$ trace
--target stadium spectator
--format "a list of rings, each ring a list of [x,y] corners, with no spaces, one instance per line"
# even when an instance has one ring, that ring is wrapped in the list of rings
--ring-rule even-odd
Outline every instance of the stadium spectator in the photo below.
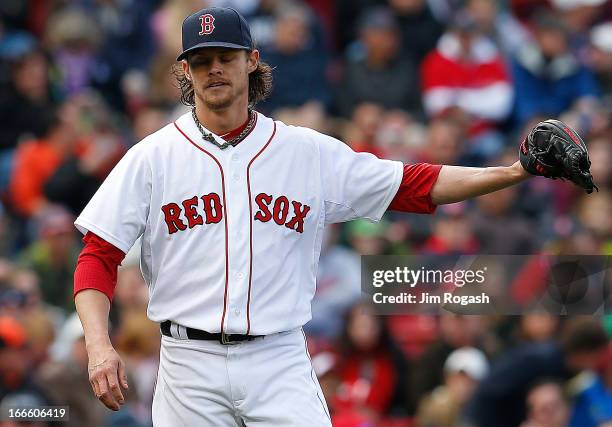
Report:
[[[306,103],[299,107],[290,107],[277,109],[274,114],[277,119],[289,125],[307,127],[324,133],[327,131],[329,122],[323,104],[313,100]]]
[[[356,413],[374,422],[387,412],[390,406],[398,377],[390,338],[384,322],[374,314],[374,309],[366,301],[353,305],[347,314],[338,350],[338,374],[340,382],[332,404],[338,414],[346,411]]]
[[[505,141],[496,129],[497,124],[503,122],[511,112],[514,91],[501,54],[493,43],[481,34],[476,20],[466,9],[456,15],[449,29],[440,39],[435,50],[429,53],[421,65],[421,82],[424,108],[430,117],[444,116],[457,116],[466,122],[470,144],[467,148],[475,163],[486,161],[500,154]]]
[[[488,427],[492,425],[500,427],[516,427],[526,418],[526,411],[524,398],[534,381],[543,378],[550,378],[562,381],[583,370],[592,369],[600,365],[603,358],[607,357],[608,338],[601,324],[597,319],[588,317],[577,317],[568,320],[564,328],[561,344],[554,341],[526,344],[504,354],[492,364],[490,375],[483,380],[472,399],[469,411],[470,420],[478,427]]]
[[[473,347],[462,347],[452,352],[444,363],[444,383],[423,398],[420,405],[416,419],[418,427],[455,427],[468,426],[463,419],[464,407],[471,397],[480,381],[487,375],[489,367],[487,359],[483,352]]]
[[[406,164],[414,163],[416,157],[423,144],[424,127],[415,119],[403,110],[396,109],[385,112],[381,120],[376,136],[376,146],[379,147],[382,153],[382,157],[395,159],[403,162]]]
[[[274,39],[270,46],[262,49],[262,59],[274,68],[274,87],[271,95],[260,107],[267,111],[273,111],[282,107],[298,107],[308,102],[316,101],[324,106],[329,106],[331,102],[330,91],[326,81],[327,61],[326,47],[321,32],[321,26],[315,14],[304,5],[292,1],[280,3],[275,12]]]
[[[366,220],[354,220],[347,227],[347,239],[356,252],[362,255],[377,255],[390,254],[393,250],[386,234],[389,229],[389,225],[385,220],[378,223],[372,223]]]
[[[105,416],[104,408],[100,405],[94,395],[90,391],[91,386],[88,380],[88,363],[83,330],[76,312],[69,316],[59,332],[53,348],[53,359],[43,365],[37,373],[37,378],[43,388],[59,402],[70,407],[70,418],[64,425],[68,427],[101,426]]]
[[[41,281],[40,286],[44,300],[69,312],[74,310],[74,303],[72,295],[72,287],[73,275],[76,264],[76,259],[80,251],[80,247],[75,239],[76,233],[73,225],[74,217],[59,206],[45,209],[38,218],[38,239],[22,251],[19,257],[19,264],[24,268],[30,269],[37,274]]]
[[[163,127],[168,121],[166,112],[160,108],[149,106],[138,111],[133,121],[133,125],[134,141],[139,141],[154,132],[154,130]]]
[[[20,268],[17,266],[11,266],[10,276],[7,282],[9,289],[13,290],[20,294],[23,298],[23,303],[19,311],[26,316],[30,313],[43,313],[45,317],[51,321],[54,330],[53,333],[61,327],[66,318],[66,314],[62,309],[46,300],[43,296],[40,286],[41,279],[35,271],[25,268]]]
[[[590,103],[597,99],[599,92],[595,78],[591,71],[581,64],[569,49],[569,31],[559,18],[551,14],[543,13],[534,17],[534,42],[524,45],[517,53],[512,62],[512,71],[516,93],[521,95],[516,97],[515,108],[516,117],[520,125],[523,125],[535,116],[557,116],[578,104]]]
[[[430,121],[427,130],[425,137],[425,142],[419,154],[418,161],[428,162],[434,164],[458,164],[465,145],[462,134],[462,127],[456,123],[456,121],[444,118],[435,118]]]
[[[53,56],[54,62],[57,66],[60,74],[60,84],[62,92],[67,95],[71,95],[91,86],[95,74],[97,70],[96,51],[101,41],[102,34],[96,20],[84,11],[76,8],[61,8],[49,18],[45,39]]]
[[[519,342],[527,343],[532,342],[544,342],[551,341],[555,337],[559,330],[559,317],[546,313],[528,313],[520,317],[519,328],[517,338]]]
[[[516,17],[503,8],[503,6],[494,0],[470,0],[466,2],[466,9],[474,19],[482,34],[490,38],[501,49],[505,56],[513,54],[521,45],[529,40],[529,34],[526,28],[520,23]]]
[[[176,100],[180,95],[180,91],[175,83],[173,76],[170,72],[176,64],[175,57],[159,54],[152,60],[148,70],[149,80],[147,90],[147,100],[150,106],[159,108],[165,112],[167,116],[167,121],[174,120],[187,111],[187,107],[181,104],[177,104]]]
[[[519,198],[520,190],[516,188],[509,188],[477,198],[476,203],[478,209],[473,210],[469,213],[476,237],[479,244],[479,249],[482,253],[494,255],[531,254],[538,250],[538,243],[535,238],[536,222],[520,214],[520,207]],[[514,156],[514,150],[511,154],[502,156],[497,164],[501,163]]]
[[[418,88],[418,79],[415,62],[401,55],[401,41],[397,22],[391,10],[381,7],[377,7],[363,12],[359,22],[360,41],[363,52],[348,56],[345,63],[343,80],[340,86],[337,100],[340,113],[347,118],[351,115],[354,107],[363,102],[373,102],[386,109],[401,109],[414,114],[418,114],[420,109],[420,102]]]
[[[377,103],[365,102],[356,105],[351,114],[351,119],[344,128],[342,137],[353,150],[359,152],[368,152],[378,156],[382,156],[382,149],[376,145],[376,135],[383,117],[384,111]]]
[[[607,22],[594,27],[590,32],[590,36],[591,48],[589,54],[589,62],[590,66],[596,74],[600,85],[604,94],[609,97],[612,96],[612,22]]]
[[[275,34],[275,12],[277,7],[282,4],[282,0],[257,0],[257,4],[249,14],[244,15],[247,19],[251,28],[253,38],[256,42],[259,49],[266,50],[274,44]]]
[[[135,419],[146,425],[151,424],[151,405],[158,371],[159,343],[159,328],[157,324],[149,320],[146,316],[146,311],[142,308],[137,311],[133,309],[131,313],[123,315],[117,335],[117,349],[122,355],[126,364],[126,368],[133,376],[132,382],[135,386],[130,393],[131,401],[127,407]]]
[[[608,166],[612,164],[612,147],[610,144],[608,139],[604,138],[598,138],[596,139],[592,139],[589,143],[589,150],[592,163],[592,173],[599,184],[600,182],[603,189],[612,189],[612,169]]]
[[[528,417],[521,425],[521,427],[565,427],[568,425],[569,411],[569,406],[563,391],[562,385],[558,381],[547,379],[536,382],[527,393],[526,401],[527,405]],[[586,425],[580,425],[586,427]]]
[[[153,40],[156,47],[155,54],[157,57],[170,58],[173,60],[168,65],[173,63],[177,52],[181,50],[182,44],[180,26],[181,21],[199,6],[192,1],[163,1],[159,7],[151,14],[150,21]]]
[[[432,12],[438,21],[447,24],[451,20],[454,13],[464,5],[464,2],[461,0],[427,0],[428,3]]]
[[[423,59],[435,46],[443,31],[443,27],[432,14],[429,4],[426,0],[389,0],[389,5],[395,13],[397,18],[400,33],[402,38],[401,42],[402,52],[413,60],[414,64],[420,64]]]
[[[110,171],[125,153],[125,147],[121,137],[112,122],[111,113],[97,94],[87,93],[73,97],[64,104],[64,109],[69,112],[67,115],[77,133],[78,143],[73,151],[65,153],[59,165],[46,180],[43,187],[44,197],[50,202],[64,206],[75,215],[79,214],[93,195]]]
[[[484,332],[483,318],[476,316],[462,316],[451,314],[445,314],[439,317],[439,337],[426,348],[416,362],[412,381],[413,389],[413,395],[419,398],[430,392],[444,382],[444,364],[451,353],[455,350],[464,347],[480,347]]]
[[[469,219],[466,206],[462,202],[457,204],[447,205],[439,209],[438,219],[433,226],[431,234],[420,249],[423,253],[443,255],[446,254],[476,254],[479,248],[479,243],[474,233],[474,225]]]
[[[476,201],[478,209],[473,212],[472,220],[475,235],[478,240],[481,253],[506,255],[513,254],[529,254],[536,250],[538,245],[533,235],[537,225],[525,217],[516,214],[517,191],[500,191],[493,197],[481,196]]]
[[[364,10],[385,4],[384,0],[337,0],[336,2],[335,38],[336,38],[339,51],[343,51],[359,37],[359,30],[358,26],[360,17]]]
[[[147,68],[153,56],[156,46],[154,42],[151,20],[151,15],[159,4],[159,0],[128,1],[108,0],[101,2],[86,2],[90,8],[89,12],[100,26],[103,36],[102,42],[96,57],[98,64],[94,78],[93,87],[97,89],[102,93],[109,104],[120,111],[125,108],[121,85],[123,75],[132,70],[142,70]],[[179,27],[175,27],[174,31],[178,32]]]
[[[574,397],[575,402],[569,425],[569,427],[599,427],[607,423],[612,423],[612,345],[608,350],[608,355],[595,372],[584,375],[580,382],[580,388]]]
[[[612,220],[609,216],[599,215],[597,210],[602,209],[606,212],[610,212],[612,209],[612,195],[608,192],[602,193],[593,198],[581,200],[576,207],[576,211],[582,227],[594,233],[595,236],[598,237],[600,242],[602,243],[612,235]]]
[[[562,385],[558,381],[545,379],[537,382],[527,393],[527,420],[521,424],[521,427],[564,427],[568,425],[569,412],[568,403],[563,391]]]
[[[588,39],[588,31],[593,24],[599,20],[602,15],[603,6],[608,0],[551,0],[551,4],[558,13],[561,18],[571,31],[573,40],[576,47],[580,47],[580,43]]]
[[[14,154],[18,144],[22,140],[34,137],[40,138],[44,136],[48,125],[47,120],[54,107],[49,79],[49,65],[45,52],[37,49],[27,53],[11,62],[11,69],[10,82],[0,96],[0,195],[4,192],[8,185],[14,162]]]
[[[0,316],[0,407],[6,407],[7,402],[16,399],[20,396],[27,395],[40,404],[50,404],[49,398],[34,378],[34,372],[31,357],[27,346],[28,340],[25,329],[15,318],[7,316]]]
[[[50,347],[53,342],[55,333],[55,326],[52,321],[52,319],[47,312],[43,310],[30,308],[27,312],[23,311],[23,314],[20,318],[20,322],[24,328],[28,339],[27,343],[30,361],[32,365],[33,369],[38,369],[40,365],[48,360]]]
[[[66,108],[57,113],[50,113],[46,118],[47,123],[43,138],[26,142],[20,145],[15,154],[13,170],[10,185],[10,198],[12,207],[21,215],[27,218],[40,214],[51,203],[44,197],[43,190],[44,185],[57,169],[65,158],[69,157],[76,149],[77,139],[76,129],[66,116]]]

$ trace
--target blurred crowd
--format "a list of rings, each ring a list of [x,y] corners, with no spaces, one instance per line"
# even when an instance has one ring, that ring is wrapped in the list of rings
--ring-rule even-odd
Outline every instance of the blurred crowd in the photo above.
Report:
[[[464,203],[441,206],[433,216],[388,213],[379,224],[359,220],[326,229],[311,322],[306,326],[313,363],[337,427],[612,427],[612,317],[559,317],[538,313],[521,316],[379,316],[360,296],[360,255],[409,254],[563,254],[612,255],[612,4],[605,0],[4,0],[0,5],[0,410],[21,405],[69,404],[71,421],[60,425],[98,427],[149,426],[159,351],[159,328],[145,317],[148,292],[138,266],[137,246],[123,262],[111,311],[111,330],[114,343],[128,365],[131,386],[124,409],[116,413],[105,410],[90,390],[87,374],[87,356],[81,325],[74,311],[72,275],[83,242],[72,222],[112,168],[131,146],[185,112],[171,70],[181,46],[180,26],[184,17],[207,5],[232,6],[247,17],[263,59],[274,68],[274,89],[270,98],[256,109],[286,123],[311,127],[341,139],[355,150],[410,163],[421,162],[475,166],[512,164],[517,158],[517,145],[536,121],[557,116],[578,130],[587,142],[599,192],[588,196],[566,182],[538,179]],[[0,426],[20,425],[0,420]]]

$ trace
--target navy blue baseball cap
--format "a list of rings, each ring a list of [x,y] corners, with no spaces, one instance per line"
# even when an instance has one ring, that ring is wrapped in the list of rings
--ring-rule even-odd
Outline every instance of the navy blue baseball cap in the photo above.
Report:
[[[189,53],[201,48],[210,47],[222,47],[236,49],[253,50],[253,44],[250,29],[244,17],[238,12],[231,8],[212,7],[205,8],[189,16],[183,21],[182,28],[182,40],[183,52],[178,56],[177,61],[185,59]]]

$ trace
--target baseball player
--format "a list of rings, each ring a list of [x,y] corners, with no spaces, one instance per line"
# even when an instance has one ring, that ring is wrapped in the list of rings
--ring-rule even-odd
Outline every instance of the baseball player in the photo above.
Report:
[[[246,20],[232,8],[206,8],[184,19],[182,29],[183,51],[180,55],[182,100],[194,109],[135,145],[120,161],[75,222],[86,242],[75,272],[75,304],[84,329],[89,360],[89,378],[95,395],[110,409],[119,410],[128,386],[123,362],[111,345],[107,325],[118,266],[138,237],[142,236],[141,268],[150,292],[147,316],[161,325],[160,363],[152,409],[154,426],[330,426],[330,415],[309,359],[302,327],[309,319],[324,225],[363,217],[377,222],[388,209],[407,212],[432,213],[439,204],[455,202],[517,184],[532,174],[590,180],[584,143],[574,133],[551,122],[541,124],[522,145],[520,161],[508,167],[472,168],[424,164],[408,165],[355,152],[341,142],[310,129],[289,126],[258,113],[252,107],[271,91],[271,68],[261,62]]]

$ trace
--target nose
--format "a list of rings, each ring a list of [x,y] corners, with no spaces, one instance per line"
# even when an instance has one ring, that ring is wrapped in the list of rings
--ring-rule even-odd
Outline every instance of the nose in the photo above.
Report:
[[[222,65],[220,59],[216,57],[212,61],[209,71],[209,75],[218,75],[222,74],[223,70]]]

